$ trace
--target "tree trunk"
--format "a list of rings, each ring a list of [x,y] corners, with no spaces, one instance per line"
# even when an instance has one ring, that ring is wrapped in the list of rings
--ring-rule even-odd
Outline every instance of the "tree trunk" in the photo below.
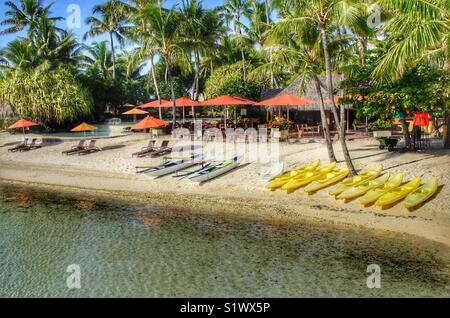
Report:
[[[109,36],[110,36],[111,50],[112,54],[113,72],[113,79],[117,78],[116,77],[116,68],[115,51],[113,37],[113,35],[110,31]]]
[[[444,144],[444,148],[450,148],[450,131],[449,127],[450,123],[450,111],[449,113],[448,111],[444,113],[444,119],[443,134]]]
[[[341,128],[340,130],[341,125],[334,100],[333,91],[333,87],[331,69],[331,61],[329,52],[328,47],[327,37],[325,25],[320,24],[320,29],[322,36],[322,43],[324,54],[326,73],[327,82],[328,90],[328,96],[330,100],[332,107],[331,107],[334,118],[339,134],[339,138],[341,145],[346,164],[349,170],[350,176],[353,176],[357,174],[352,162],[346,143],[345,136],[345,130],[343,134]]]
[[[405,145],[406,149],[411,150],[412,150],[413,146],[412,148],[411,136],[409,133],[409,129],[408,124],[405,118],[400,118],[400,123],[402,127],[403,136],[405,141]]]
[[[246,81],[246,74],[247,72],[246,67],[246,63],[244,50],[242,47],[241,52],[243,67],[243,80]]]
[[[321,120],[323,128],[324,135],[326,142],[328,155],[330,163],[335,162],[336,162],[336,158],[335,156],[331,138],[330,133],[330,131],[328,123],[326,119],[325,108],[319,80],[317,76],[315,75],[314,77],[317,94],[318,94],[320,101],[319,107],[320,107]]]
[[[172,129],[175,129],[176,127],[176,99],[175,94],[173,81],[170,66],[168,61],[168,57],[165,57],[165,65],[166,67],[168,80],[171,92],[172,106],[172,110],[173,114],[172,119]]]
[[[194,53],[194,65],[195,73],[193,82],[192,87],[192,91],[191,98],[194,100],[198,100],[199,90],[199,78],[200,68],[199,63],[200,65],[200,59],[199,55],[198,50],[195,50]]]
[[[151,58],[151,70],[153,81],[153,83],[155,87],[155,93],[158,100],[161,104],[161,98],[158,85],[154,68],[153,55]],[[162,119],[162,113],[161,106],[159,106],[158,109],[159,115],[159,119]]]

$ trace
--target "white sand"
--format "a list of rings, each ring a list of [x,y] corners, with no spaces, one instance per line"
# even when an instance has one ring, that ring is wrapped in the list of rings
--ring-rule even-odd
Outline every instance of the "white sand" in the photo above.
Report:
[[[131,154],[147,144],[149,137],[141,134],[111,139],[100,139],[97,144],[105,151],[82,156],[65,156],[60,153],[76,143],[68,142],[48,146],[27,152],[8,153],[7,149],[20,140],[20,136],[0,133],[0,178],[11,181],[100,191],[107,194],[129,197],[158,205],[170,205],[211,211],[250,215],[267,218],[285,218],[294,219],[306,218],[321,220],[417,235],[450,245],[450,190],[448,186],[450,177],[450,151],[439,149],[431,150],[424,153],[392,153],[378,149],[378,141],[374,139],[365,139],[348,142],[357,170],[371,169],[382,163],[387,173],[404,172],[406,180],[420,175],[425,179],[437,175],[441,188],[439,194],[426,204],[411,212],[402,208],[402,203],[386,210],[381,210],[376,207],[362,207],[355,201],[347,203],[336,201],[328,195],[329,188],[307,197],[302,190],[289,194],[279,191],[271,192],[266,190],[261,180],[261,173],[270,166],[266,163],[254,162],[204,184],[199,185],[186,180],[177,181],[170,176],[154,179],[135,173],[135,166],[146,165],[156,165],[162,163],[163,158],[131,158]],[[328,162],[326,148],[322,143],[295,144],[280,143],[280,159],[289,167],[299,166],[320,158],[324,164]],[[343,160],[339,144],[334,144],[338,160]],[[345,166],[341,161],[338,166]]]

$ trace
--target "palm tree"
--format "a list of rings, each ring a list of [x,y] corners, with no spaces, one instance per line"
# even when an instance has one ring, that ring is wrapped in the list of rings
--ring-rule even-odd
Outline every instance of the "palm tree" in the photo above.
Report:
[[[166,70],[167,78],[170,88],[171,94],[171,98],[173,102],[172,108],[173,122],[173,128],[176,124],[176,110],[174,85],[172,76],[171,65],[176,56],[182,54],[182,51],[179,45],[179,28],[181,21],[179,14],[175,10],[175,8],[168,10],[161,8],[161,6],[157,6],[150,3],[146,5],[142,12],[149,25],[150,32],[148,36],[148,39],[163,58]]]
[[[6,47],[0,51],[0,57],[3,61],[1,67],[9,69],[18,70],[30,70],[37,66],[36,53],[33,47],[28,39],[23,38],[19,38],[8,43]]]
[[[89,46],[85,47],[88,54],[84,56],[82,66],[90,72],[100,76],[104,79],[107,79],[113,67],[112,58],[112,52],[108,48],[108,41],[103,41],[99,42],[94,42]]]
[[[112,70],[114,80],[116,76],[116,66],[115,51],[114,38],[121,44],[123,44],[125,39],[124,34],[126,30],[126,26],[124,24],[129,8],[126,4],[118,0],[108,0],[106,3],[94,6],[92,14],[94,14],[86,19],[86,23],[90,26],[90,30],[85,34],[84,39],[88,37],[94,37],[106,33],[108,33],[111,47],[113,67]],[[96,17],[97,14],[100,17]]]
[[[0,35],[16,33],[28,28],[27,32],[30,39],[33,37],[33,31],[37,25],[40,18],[45,17],[52,23],[64,19],[60,17],[48,17],[50,10],[53,5],[53,2],[44,7],[41,0],[19,0],[19,5],[11,1],[6,1],[5,6],[9,8],[4,14],[5,18],[0,24],[0,25],[9,27],[2,31],[1,30]]]

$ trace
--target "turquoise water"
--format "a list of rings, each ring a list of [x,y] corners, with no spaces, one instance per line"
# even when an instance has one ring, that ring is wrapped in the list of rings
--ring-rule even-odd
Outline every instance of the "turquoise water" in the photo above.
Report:
[[[126,127],[131,126],[136,123],[130,122],[124,122],[118,125],[94,125],[98,129],[90,132],[62,132],[43,134],[43,136],[48,137],[66,137],[73,138],[84,137],[88,138],[103,137],[118,136],[123,134],[122,130]]]
[[[262,219],[249,219],[229,217],[196,211],[162,208],[110,199],[89,194],[65,194],[52,191],[0,183],[0,297],[227,297],[282,297],[413,296],[450,296],[449,266],[445,259],[446,251],[439,246],[418,238],[356,229],[347,230],[304,223],[288,224]],[[367,289],[367,266],[374,263],[381,267],[381,289]],[[67,268],[71,264],[80,265],[81,289],[69,289],[66,284]]]

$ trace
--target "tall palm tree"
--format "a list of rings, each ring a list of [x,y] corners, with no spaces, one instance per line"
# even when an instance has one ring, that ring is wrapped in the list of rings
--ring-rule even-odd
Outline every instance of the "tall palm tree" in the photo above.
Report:
[[[172,120],[174,128],[176,124],[176,110],[174,85],[172,76],[171,65],[177,55],[182,54],[182,50],[179,44],[179,35],[180,29],[179,27],[181,22],[180,15],[176,12],[175,8],[168,10],[164,9],[159,5],[154,5],[150,3],[145,6],[142,12],[149,24],[150,32],[148,38],[161,55],[164,61],[168,81],[171,93],[171,98],[173,102],[172,109]]]
[[[46,6],[43,5],[43,1],[39,0],[19,0],[18,4],[11,1],[6,1],[4,6],[8,7],[8,10],[4,12],[5,19],[0,22],[0,26],[9,26],[0,32],[0,35],[16,33],[28,28],[27,32],[30,39],[33,35],[33,31],[37,25],[38,21],[41,17],[46,17],[50,22],[54,23],[63,19],[60,17],[48,17],[50,10],[54,3],[53,2]]]
[[[107,79],[113,67],[112,58],[112,52],[108,48],[108,41],[102,41],[100,42],[94,42],[89,46],[86,47],[86,52],[89,54],[85,54],[83,60],[83,68],[90,72],[103,78],[103,79]]]
[[[118,0],[108,0],[104,3],[93,7],[92,15],[86,19],[86,24],[90,25],[90,29],[84,36],[84,40],[88,37],[94,37],[106,33],[108,34],[111,48],[113,66],[112,70],[114,80],[116,77],[116,64],[114,38],[121,44],[123,44],[125,40],[124,34],[126,30],[125,22],[129,7],[124,3]]]
[[[29,40],[24,38],[18,38],[8,43],[6,47],[0,50],[0,58],[4,61],[0,67],[16,70],[31,70],[37,66],[36,53],[35,49],[31,44]]]

